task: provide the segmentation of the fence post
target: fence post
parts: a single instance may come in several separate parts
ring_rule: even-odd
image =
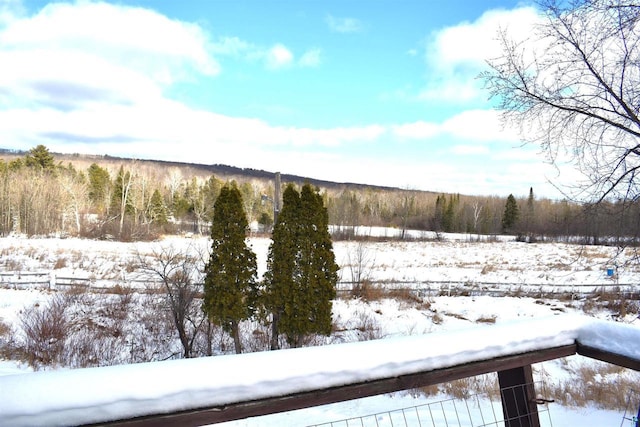
[[[498,377],[501,394],[503,412],[505,420],[505,427],[540,427],[539,418],[537,408],[536,397],[531,365],[527,365],[520,367],[506,370],[498,372]]]

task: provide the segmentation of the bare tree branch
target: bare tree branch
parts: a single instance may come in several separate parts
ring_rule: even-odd
[[[567,161],[574,164],[586,181],[578,184],[579,195],[588,196],[589,201],[601,202],[606,199],[637,198],[640,193],[640,188],[635,181],[636,172],[640,165],[640,35],[640,4],[618,0],[545,0],[538,3],[544,12],[544,20],[536,26],[534,34],[527,40],[513,41],[505,30],[498,34],[502,49],[501,56],[488,62],[492,70],[481,74],[486,86],[502,111],[505,122],[519,125],[524,141],[539,143],[551,163],[558,164]]]

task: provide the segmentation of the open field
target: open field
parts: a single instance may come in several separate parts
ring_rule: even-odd
[[[637,301],[620,298],[620,290],[635,292],[640,275],[633,251],[618,252],[614,247],[586,247],[553,243],[529,244],[512,241],[480,242],[453,234],[443,241],[339,241],[334,243],[335,258],[340,266],[341,288],[346,289],[334,303],[334,331],[331,337],[314,339],[310,344],[326,344],[455,330],[481,324],[498,324],[526,317],[548,316],[558,313],[582,313],[601,318],[640,324]],[[207,255],[207,238],[167,237],[159,242],[127,243],[73,239],[0,238],[0,344],[18,349],[24,340],[23,320],[25,312],[48,304],[63,294],[70,326],[101,332],[109,339],[101,341],[100,355],[110,355],[112,360],[96,360],[93,354],[64,356],[69,366],[89,366],[165,359],[179,354],[176,335],[153,310],[159,309],[161,296],[150,291],[149,275],[140,269],[139,260],[163,247]],[[578,420],[584,425],[603,425],[602,417],[606,416],[610,425],[619,425],[626,395],[640,379],[635,372],[575,357],[542,364],[535,366],[537,378],[545,383],[556,402],[549,410],[552,418]],[[472,391],[481,393],[490,392],[495,386],[495,379],[479,378],[431,389],[378,398],[276,416],[253,424],[248,419],[232,425],[290,425],[311,420],[321,422],[350,417],[421,404],[429,400],[464,396]],[[245,350],[256,351],[265,350],[267,328],[254,321],[243,324]],[[0,366],[4,375],[33,369],[15,352],[3,351],[6,360]],[[265,272],[269,238],[253,237],[249,242],[257,255],[260,275]],[[217,355],[233,346],[219,333],[214,344]],[[75,278],[81,286],[67,286],[60,278]],[[351,290],[354,281],[367,284],[358,289],[358,299]],[[45,279],[37,285],[30,284],[36,272]],[[495,297],[487,290],[507,291],[507,296]],[[49,365],[35,364],[36,368],[52,369]],[[558,292],[559,297],[551,297],[550,292]],[[114,291],[105,294],[105,287]]]

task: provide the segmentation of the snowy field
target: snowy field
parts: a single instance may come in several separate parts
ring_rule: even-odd
[[[343,282],[350,282],[356,277],[382,283],[377,286],[418,288],[440,286],[440,293],[426,295],[421,302],[384,298],[368,301],[340,297],[334,304],[334,321],[337,331],[329,342],[336,343],[367,339],[392,338],[425,334],[453,332],[488,325],[506,325],[519,319],[538,318],[560,314],[585,314],[605,320],[614,320],[640,327],[637,310],[620,313],[587,306],[579,293],[599,289],[635,288],[640,281],[640,269],[631,261],[635,254],[618,252],[612,247],[586,247],[553,243],[527,244],[513,241],[485,242],[466,235],[449,235],[441,242],[334,242],[334,249]],[[135,259],[138,253],[149,253],[159,246],[170,247],[185,251],[208,251],[207,238],[168,237],[159,242],[139,243],[123,243],[74,239],[32,239],[10,237],[0,239],[0,319],[7,324],[17,326],[20,310],[46,302],[52,293],[45,288],[56,289],[56,278],[83,278],[91,287],[105,287],[135,282],[144,276],[135,269]],[[405,392],[235,422],[224,424],[238,426],[276,426],[317,424],[421,405],[449,397],[444,393],[428,396]],[[601,409],[594,404],[579,408],[551,404],[542,419],[543,425],[574,425],[591,426],[622,425],[622,411]],[[576,356],[565,360],[547,362],[535,366],[536,379],[550,383],[567,380],[590,363],[587,359]],[[257,255],[260,275],[265,271],[269,238],[250,238],[250,244]],[[0,374],[7,375],[28,372],[28,367],[15,361],[1,361]],[[570,299],[541,298],[529,293],[536,289],[577,295]],[[460,284],[479,290],[464,296],[448,296],[448,292]],[[35,276],[29,273],[44,273],[45,283],[37,286],[27,285]],[[512,296],[496,298],[487,291],[493,289],[508,289]],[[624,371],[616,375],[633,377],[635,373]]]

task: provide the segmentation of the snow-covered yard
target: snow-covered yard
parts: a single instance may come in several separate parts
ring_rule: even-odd
[[[513,289],[513,296],[496,298],[488,295],[447,296],[446,292],[422,297],[390,298],[391,293],[372,300],[340,298],[334,302],[335,333],[327,342],[342,343],[377,338],[400,340],[432,333],[445,337],[474,328],[508,328],[516,321],[568,314],[583,314],[603,320],[615,320],[639,327],[637,304],[629,303],[623,313],[605,309],[595,301],[581,299],[552,299],[529,296],[524,292],[533,289],[568,289],[570,295],[579,289],[600,289],[605,286],[615,294],[618,286],[634,289],[640,281],[640,271],[635,263],[627,262],[635,255],[630,252],[619,253],[612,247],[585,247],[552,243],[528,244],[513,241],[477,242],[467,236],[448,236],[445,241],[335,242],[334,248],[343,281],[348,282],[355,276],[377,282],[377,286],[418,288],[428,282],[436,283],[455,282]],[[27,272],[44,272],[53,277],[74,277],[88,279],[91,286],[100,287],[127,283],[142,277],[135,264],[136,254],[149,252],[159,245],[169,246],[186,251],[207,251],[209,242],[203,238],[166,237],[162,242],[134,243],[101,242],[75,239],[40,239],[0,238],[0,272],[12,273],[0,278],[0,321],[18,329],[20,312],[24,308],[46,303],[54,292],[9,284],[28,280]],[[236,421],[231,425],[307,425],[416,405],[446,397],[441,394],[431,397],[397,393],[345,403],[275,415],[260,419]],[[595,402],[581,408],[552,404],[549,412],[554,425],[619,425],[623,414],[618,410],[603,410]],[[537,377],[549,383],[568,380],[590,362],[577,356],[535,366]],[[257,255],[260,275],[265,271],[269,238],[251,238],[250,243]],[[0,365],[0,374],[8,375],[28,371],[24,364],[14,361],[2,361]],[[626,384],[638,381],[637,374],[625,370],[614,375],[628,378]],[[36,391],[25,391],[30,399],[35,398]],[[624,343],[632,348],[638,348],[636,343]],[[603,384],[612,379],[598,378]],[[613,269],[616,273],[611,277],[607,271]]]

